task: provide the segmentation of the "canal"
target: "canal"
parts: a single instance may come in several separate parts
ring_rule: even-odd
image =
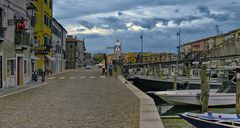
[[[154,99],[156,106],[160,115],[162,119],[163,125],[164,123],[165,128],[195,128],[190,124],[182,119],[177,115],[180,113],[189,112],[200,113],[200,109],[202,108],[195,106],[173,106],[168,104],[162,100],[158,97],[152,94],[147,94]],[[235,110],[234,106],[230,106],[226,107],[210,108],[209,109],[209,110],[217,113],[234,113],[235,111]],[[146,86],[143,88],[141,88],[138,84],[138,82],[133,82],[133,84],[144,92],[145,92],[146,88]]]

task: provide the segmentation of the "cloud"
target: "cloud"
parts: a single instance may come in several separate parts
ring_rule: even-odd
[[[197,7],[197,10],[201,13],[211,14],[210,13],[210,11],[208,7],[203,5],[201,5]]]
[[[100,28],[98,27],[88,28],[79,24],[80,25],[70,25],[65,28],[68,30],[68,34],[73,35],[81,34],[86,35],[97,35],[95,34],[100,35],[104,35],[102,36],[107,35],[108,35],[112,33],[112,30],[108,29]]]
[[[136,25],[132,23],[127,23],[126,25],[128,28],[128,30],[133,31],[139,31],[144,29],[142,26]]]
[[[176,32],[178,31],[178,27],[181,27],[182,33],[182,43],[187,42],[216,34],[215,26],[219,24],[221,32],[226,32],[240,27],[239,20],[240,22],[240,0],[210,0],[163,0],[111,0],[111,2],[104,0],[54,0],[54,16],[63,24],[70,34],[75,34],[86,38],[87,49],[92,52],[105,51],[105,47],[113,45],[116,38],[120,38],[123,42],[125,51],[139,51],[139,42],[140,30],[144,30],[144,44],[145,50],[158,52],[161,51],[176,51],[177,39]]]

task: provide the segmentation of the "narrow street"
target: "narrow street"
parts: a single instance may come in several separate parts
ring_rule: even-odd
[[[3,128],[91,128],[137,128],[139,124],[139,102],[136,96],[133,94],[125,87],[114,77],[100,77],[101,72],[98,70],[77,70],[75,71],[67,72],[59,75],[55,75],[47,78],[47,84],[42,86],[9,96],[0,99],[0,127]]]

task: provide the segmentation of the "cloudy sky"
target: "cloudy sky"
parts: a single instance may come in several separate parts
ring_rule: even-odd
[[[144,34],[144,51],[161,52],[177,52],[176,48],[178,44],[178,38],[176,35],[179,27],[181,27],[182,33],[182,43],[186,43],[198,39],[209,36],[216,35],[216,25],[218,25],[221,32],[226,32],[235,29],[240,28],[240,0],[54,0],[54,16],[67,30],[69,34],[77,35],[78,38],[86,38],[86,43],[87,51],[95,53],[100,52],[105,52],[107,46],[113,46],[116,39],[119,38],[123,44],[123,51],[132,52],[136,52],[140,51],[140,31],[143,30]]]

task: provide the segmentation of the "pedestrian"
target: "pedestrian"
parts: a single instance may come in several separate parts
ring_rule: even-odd
[[[102,64],[102,76],[105,75],[105,71],[106,73],[105,68],[106,70],[105,64]]]
[[[113,68],[113,64],[110,64],[109,67],[108,71],[109,69],[109,75],[112,76]]]

